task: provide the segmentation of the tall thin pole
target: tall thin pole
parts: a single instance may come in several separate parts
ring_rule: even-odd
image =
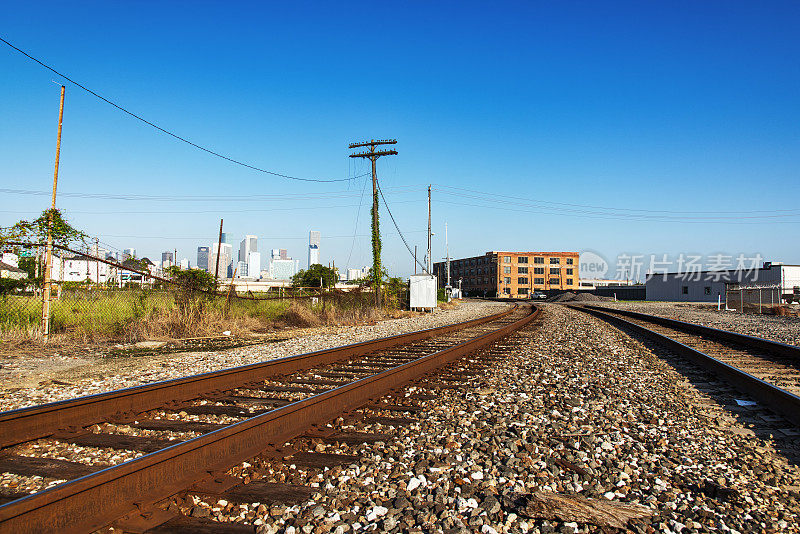
[[[44,284],[43,297],[42,323],[43,339],[46,344],[49,340],[51,288],[51,277],[53,242],[52,228],[54,215],[56,204],[56,197],[59,167],[61,137],[62,129],[65,92],[65,86],[61,85],[61,90],[59,116],[57,135],[57,143],[51,205],[51,207],[48,217],[48,232],[46,256],[46,265],[43,280]]]
[[[370,158],[371,162],[373,197],[372,220],[372,234],[373,256],[373,274],[376,302],[376,307],[381,308],[381,268],[380,253],[379,224],[377,180],[376,164],[377,158],[374,155]],[[370,148],[372,153],[376,152],[374,143]]]
[[[414,273],[416,276],[417,272],[417,245],[415,245],[414,250]]]
[[[432,269],[431,262],[431,185],[429,185],[428,190],[428,229],[427,238],[428,236],[427,245],[427,271],[430,275]]]
[[[446,255],[447,277],[447,285],[449,288],[451,284],[450,271],[450,258],[449,253],[448,232],[447,223],[445,223],[445,227],[446,249]]]
[[[218,239],[218,246],[216,258],[215,275],[215,288],[218,281],[219,268],[221,249],[222,236],[223,224],[223,218],[220,221],[220,227]]]
[[[96,283],[98,287],[99,285],[99,258],[98,260],[99,254],[99,239],[95,237],[95,247],[96,269]]]

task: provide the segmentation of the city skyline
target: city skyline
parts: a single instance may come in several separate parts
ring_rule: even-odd
[[[146,47],[139,42],[143,13],[128,5],[87,7],[4,5],[0,10],[8,24],[4,38],[110,99],[200,145],[270,172],[301,178],[346,181],[325,183],[298,181],[260,172],[209,155],[131,118],[1,44],[0,68],[11,75],[0,91],[4,120],[0,130],[5,210],[0,215],[1,226],[38,215],[48,206],[60,82],[67,85],[58,202],[72,223],[115,250],[130,247],[153,259],[172,249],[191,259],[197,246],[212,244],[222,217],[226,228],[249,230],[269,245],[289,248],[293,257],[305,258],[306,227],[323,232],[324,259],[344,268],[370,264],[369,164],[348,159],[348,143],[373,138],[396,137],[398,156],[378,161],[378,177],[392,218],[382,203],[380,210],[384,265],[394,274],[410,274],[415,264],[393,224],[394,218],[410,247],[426,248],[427,186],[433,184],[434,261],[444,256],[444,222],[449,223],[450,255],[464,257],[492,249],[595,251],[611,262],[624,255],[747,255],[800,264],[800,252],[792,244],[800,212],[782,201],[800,194],[798,137],[800,73],[792,63],[800,44],[793,22],[800,14],[797,3],[776,2],[767,7],[717,2],[663,6],[624,3],[578,7],[513,3],[501,11],[470,4],[450,9],[413,4],[402,15],[379,6],[366,10],[321,6],[312,13],[293,5],[204,6],[189,14],[175,6],[165,6],[148,29]],[[364,40],[395,44],[354,100],[351,80],[365,76],[363,67],[340,61]],[[504,216],[516,221],[501,233],[483,221]],[[339,24],[362,25],[365,35],[343,35]],[[69,26],[80,39],[60,35]],[[114,40],[99,28],[114,28]],[[203,36],[220,35],[213,45]]]

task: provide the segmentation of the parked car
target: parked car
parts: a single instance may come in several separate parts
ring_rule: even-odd
[[[544,292],[538,291],[534,291],[532,295],[533,300],[534,299],[539,299],[543,300],[547,298],[547,296]]]

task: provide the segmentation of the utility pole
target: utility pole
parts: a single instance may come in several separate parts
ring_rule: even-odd
[[[215,288],[216,288],[218,281],[219,268],[221,249],[222,238],[223,222],[223,218],[220,221],[220,226],[218,240],[218,246],[216,258],[215,273]]]
[[[414,250],[414,273],[416,276],[417,272],[417,245],[415,245]]]
[[[99,275],[99,239],[95,237],[95,247],[96,269],[96,284],[98,288],[100,284]]]
[[[450,273],[450,258],[449,253],[448,232],[447,223],[445,223],[445,227],[446,249],[446,255],[447,277],[447,285],[449,288],[451,284]]]
[[[48,218],[48,231],[45,272],[43,278],[44,285],[43,292],[42,326],[43,336],[43,340],[46,344],[49,340],[50,320],[51,282],[51,276],[53,245],[53,237],[52,232],[53,220],[56,204],[56,196],[59,165],[61,137],[65,94],[65,86],[61,85],[60,105],[57,136],[57,143],[51,205],[51,209]]]
[[[398,143],[395,139],[389,140],[379,140],[377,141],[373,139],[369,142],[355,143],[351,143],[348,148],[352,149],[362,147],[369,147],[369,151],[351,154],[350,158],[367,158],[371,160],[372,172],[373,203],[372,212],[372,237],[373,259],[373,280],[377,306],[381,307],[381,258],[380,260],[381,246],[379,228],[379,214],[376,165],[377,159],[382,156],[397,155],[397,151],[392,149],[388,150],[376,150],[376,146],[394,144]]]
[[[428,187],[428,221],[427,244],[427,260],[426,265],[428,274],[431,274],[432,270],[431,259],[431,235],[432,237],[431,228],[431,184]]]

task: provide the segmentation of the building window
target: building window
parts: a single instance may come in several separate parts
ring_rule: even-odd
[[[556,257],[552,257],[549,259],[549,263],[552,264],[560,264],[560,258]]]
[[[682,286],[682,294],[687,295],[688,295],[688,286]]]
[[[528,278],[526,277],[520,277],[519,279],[518,277],[517,284],[520,285],[524,285],[528,284]]]
[[[520,256],[522,257],[518,257],[518,263],[528,264],[528,257],[524,256]]]
[[[709,286],[705,286],[704,289],[704,294],[707,295],[711,295],[711,287]]]
[[[510,284],[511,282],[511,278],[509,277],[504,277],[504,284]]]
[[[504,266],[503,272],[505,273],[503,274],[510,274],[511,272],[511,267],[509,266]]]
[[[518,274],[528,274],[528,267],[518,267]]]
[[[510,288],[506,288],[508,287],[504,288],[503,289],[503,293],[506,294],[510,294]]]
[[[566,274],[569,275],[573,275],[573,269],[571,268],[567,268],[566,270]]]
[[[559,279],[555,278],[551,278],[549,281],[549,284],[552,285],[558,285],[559,283]]]
[[[543,264],[545,263],[544,258],[545,257],[534,257],[534,263],[537,264]]]
[[[560,273],[560,269],[558,268],[550,268],[550,274],[553,275],[557,275]]]
[[[503,258],[503,262],[506,263],[511,263],[511,257],[509,256],[504,256]]]
[[[519,288],[518,290],[518,294],[523,295],[527,295],[528,293],[528,288]]]
[[[573,279],[569,278],[567,279],[566,280],[566,285],[572,285],[573,283]]]
[[[573,265],[574,263],[574,259],[572,258],[567,258],[566,260],[566,264],[569,265]]]
[[[534,278],[534,284],[544,285],[544,278]]]
[[[545,274],[545,268],[543,267],[535,267],[534,270],[534,274],[541,274],[541,275]]]

